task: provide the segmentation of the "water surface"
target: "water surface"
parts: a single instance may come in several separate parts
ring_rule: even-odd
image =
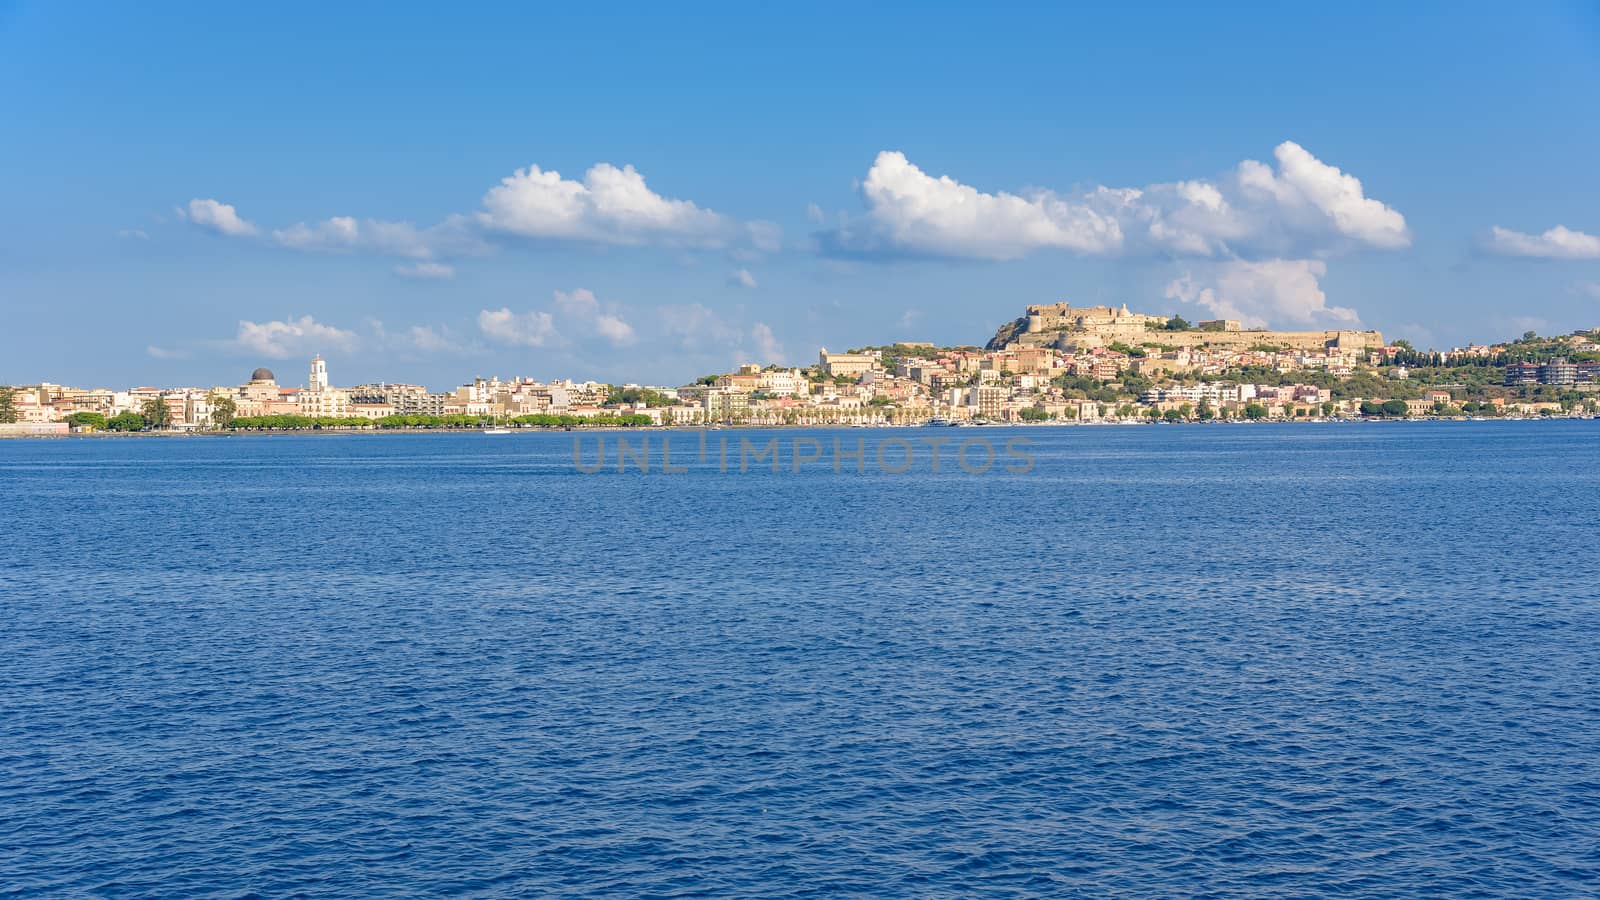
[[[698,463],[685,475],[574,471],[571,434],[412,435],[0,441],[0,893],[140,896],[442,894],[786,895],[825,891],[884,896],[1073,893],[1097,895],[1571,896],[1593,892],[1600,875],[1600,589],[1595,586],[1600,422],[986,429],[988,440],[1027,435],[1035,465],[1029,473],[809,468],[722,473]],[[777,432],[874,444],[931,430]]]

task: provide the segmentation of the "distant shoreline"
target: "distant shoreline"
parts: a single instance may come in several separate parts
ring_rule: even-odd
[[[1345,418],[1183,421],[1059,421],[942,425],[910,424],[906,425],[831,423],[789,424],[783,423],[710,425],[525,427],[509,427],[510,434],[608,433],[635,434],[729,430],[833,430],[982,429],[1106,427],[1306,425],[1348,425],[1414,423],[1488,423],[1574,421],[1600,421],[1599,416],[1558,416],[1415,418]],[[322,428],[314,429],[214,430],[172,430],[129,432],[99,430],[71,432],[64,434],[0,434],[0,440],[140,439],[266,437],[485,434],[484,428]]]

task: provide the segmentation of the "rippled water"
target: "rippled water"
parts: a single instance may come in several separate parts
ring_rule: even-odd
[[[142,896],[583,893],[627,895],[970,894],[1476,896],[1594,894],[1600,874],[1599,422],[985,430],[986,438],[1031,437],[1032,472],[788,470],[575,473],[570,434],[0,441],[0,892]],[[891,431],[812,432],[873,445]]]

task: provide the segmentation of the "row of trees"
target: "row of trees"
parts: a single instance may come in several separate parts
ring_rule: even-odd
[[[169,426],[171,422],[171,411],[162,400],[153,398],[144,402],[139,412],[127,411],[109,418],[98,412],[80,412],[67,415],[63,420],[71,426],[89,430],[104,430],[122,432],[136,432],[159,429]]]
[[[371,419],[356,417],[312,417],[296,415],[281,415],[238,417],[231,419],[229,427],[234,430],[309,430],[343,428],[376,428],[475,429],[497,424],[493,417],[473,415],[457,415],[441,416],[410,414]],[[508,419],[505,424],[522,427],[565,427],[588,426],[637,427],[653,424],[651,417],[643,414],[601,415],[582,417],[570,415],[534,414]]]
[[[475,415],[434,416],[430,415],[394,415],[374,420],[360,417],[314,417],[297,415],[237,416],[235,402],[229,397],[216,397],[212,403],[211,428],[236,430],[305,430],[343,428],[434,428],[447,429],[480,428],[496,423],[492,417]],[[64,421],[76,429],[136,432],[165,428],[171,424],[170,411],[164,402],[153,399],[144,403],[139,412],[128,411],[109,418],[98,412],[78,412],[66,416]],[[527,427],[557,427],[596,426],[636,427],[652,424],[652,418],[642,414],[601,415],[588,417],[536,414],[509,419],[509,424]]]

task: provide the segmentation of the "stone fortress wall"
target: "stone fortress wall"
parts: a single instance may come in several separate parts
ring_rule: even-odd
[[[1119,308],[1104,306],[1073,308],[1067,302],[1045,305],[1031,305],[1026,308],[1026,329],[1011,341],[1011,345],[1023,347],[1054,347],[1064,350],[1091,349],[1117,343],[1135,346],[1147,343],[1180,348],[1208,347],[1241,350],[1267,345],[1294,350],[1319,351],[1330,349],[1357,351],[1381,348],[1384,340],[1378,331],[1336,330],[1299,331],[1243,330],[1231,321],[1221,330],[1160,331],[1151,329],[1167,322],[1169,317],[1129,312],[1125,304]]]

